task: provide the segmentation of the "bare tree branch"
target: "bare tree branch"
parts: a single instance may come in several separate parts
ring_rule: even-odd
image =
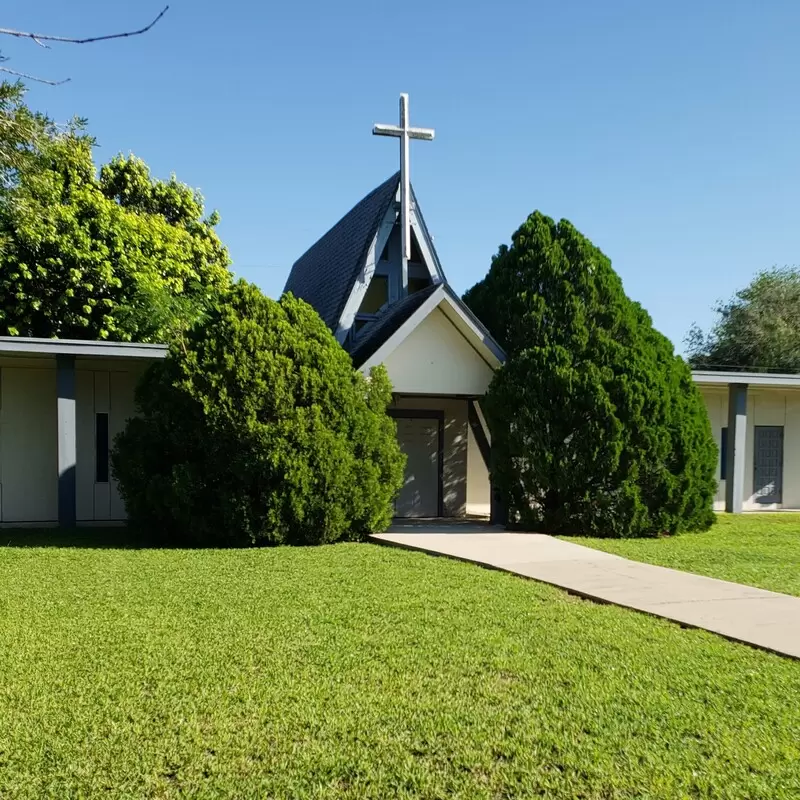
[[[44,84],[52,86],[56,86],[64,84],[70,81],[72,79],[68,78],[58,81],[54,81],[38,77],[25,73],[10,69],[10,68],[0,66],[0,73],[8,74],[17,77]]]
[[[146,26],[138,30],[113,34],[84,38],[75,38],[65,37],[43,34],[38,34],[6,28],[0,28],[0,35],[5,35],[17,38],[28,38],[43,46],[42,41],[48,41],[77,44],[83,44],[114,39],[124,38],[143,34],[152,29],[170,8],[167,4],[152,22]]]

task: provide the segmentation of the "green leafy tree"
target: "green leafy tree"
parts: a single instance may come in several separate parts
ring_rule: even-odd
[[[738,369],[792,373],[800,373],[800,269],[785,267],[760,272],[748,286],[737,293],[730,301],[716,305],[718,320],[707,335],[695,325],[687,338],[690,361],[697,369]]]
[[[29,129],[26,139],[12,146],[0,199],[0,335],[153,341],[167,338],[196,318],[211,299],[230,285],[229,255],[215,232],[218,215],[204,216],[203,200],[198,193],[173,178],[165,182],[152,178],[144,162],[132,156],[115,158],[97,173],[92,157],[93,140],[85,133],[83,120],[76,120],[59,130],[48,119],[18,110]]]
[[[645,536],[708,528],[712,522],[716,451],[702,399],[693,384],[688,366],[675,354],[669,341],[654,329],[647,314],[626,296],[608,258],[567,221],[556,223],[536,211],[514,234],[511,247],[501,246],[486,278],[466,293],[465,301],[505,348],[510,358],[493,379],[485,403],[497,458],[492,478],[508,504],[512,524],[551,533],[608,536]]]
[[[36,141],[39,135],[47,126],[45,118],[32,112],[23,102],[24,88],[21,83],[12,83],[3,80],[0,84],[0,188],[6,188],[13,179],[14,171],[21,166],[32,143]]]
[[[388,525],[393,503],[403,479],[404,459],[397,443],[395,424],[385,411],[391,401],[391,388],[384,368],[374,370],[369,380],[354,370],[350,359],[312,307],[288,294],[276,303],[242,280],[178,343],[173,344],[166,361],[151,368],[136,391],[140,416],[131,419],[116,441],[111,459],[131,524],[172,541],[198,545],[311,544],[361,538]]]

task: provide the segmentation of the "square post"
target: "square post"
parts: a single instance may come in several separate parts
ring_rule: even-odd
[[[725,507],[726,512],[733,513],[742,513],[745,492],[747,418],[747,401],[748,385],[743,383],[729,383],[727,448],[726,469]]]
[[[75,357],[70,355],[56,355],[57,367],[57,427],[58,443],[57,447],[58,459],[58,525],[63,528],[76,527],[76,429],[75,368]]]
[[[500,525],[506,527],[508,524],[508,510],[501,494],[495,484],[493,477],[495,469],[496,457],[495,447],[491,447],[490,454],[490,522],[494,525]]]

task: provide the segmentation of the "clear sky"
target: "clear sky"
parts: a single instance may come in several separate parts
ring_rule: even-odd
[[[680,0],[663,4],[636,0],[493,0],[408,0],[404,3],[369,0],[228,1],[171,0],[171,9],[157,27],[143,37],[79,47],[64,45],[45,50],[30,42],[0,40],[11,67],[52,78],[72,77],[64,87],[32,87],[28,101],[60,120],[76,115],[88,117],[103,161],[120,151],[137,153],[163,178],[172,173],[200,190],[222,216],[220,233],[232,252],[235,271],[277,297],[294,260],[360,198],[399,167],[397,143],[370,136],[373,122],[396,123],[398,94],[410,92],[411,124],[436,128],[436,141],[412,143],[412,181],[450,282],[461,292],[483,276],[496,249],[535,208],[555,218],[566,217],[610,256],[630,296],[640,301],[679,349],[692,322],[709,325],[713,303],[746,284],[757,269],[800,262],[800,97],[800,4],[793,0]],[[5,0],[0,25],[68,35],[89,35],[139,27],[157,14],[162,0]]]

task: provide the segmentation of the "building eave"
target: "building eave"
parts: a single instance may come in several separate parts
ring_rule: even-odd
[[[780,388],[789,388],[800,389],[800,374],[783,374],[752,372],[703,370],[693,370],[692,375],[693,381],[699,385],[710,386],[724,386],[732,384],[747,384],[753,386]]]
[[[416,311],[359,367],[365,372],[384,361],[427,317],[435,309],[441,307],[443,312],[471,343],[473,347],[492,369],[498,369],[506,359],[505,353],[467,307],[446,283],[438,284],[434,291]]]
[[[73,356],[81,358],[102,358],[158,360],[166,357],[169,347],[164,344],[150,344],[130,342],[118,342],[83,340],[31,338],[27,337],[14,337],[2,336],[0,340],[0,355],[33,356]]]

